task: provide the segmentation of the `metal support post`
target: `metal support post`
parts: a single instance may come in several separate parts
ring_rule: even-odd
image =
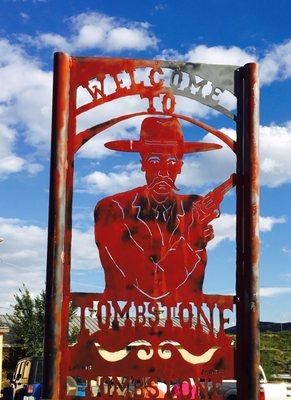
[[[54,62],[53,112],[52,129],[51,166],[50,189],[50,207],[49,211],[48,244],[46,290],[47,299],[46,304],[45,331],[44,352],[43,399],[56,400],[60,400],[60,390],[61,354],[60,350],[61,346],[62,337],[67,336],[65,332],[62,332],[63,326],[62,322],[63,292],[64,261],[65,249],[65,227],[67,192],[67,184],[66,186],[68,164],[67,160],[67,156],[69,101],[69,80],[70,58],[68,55],[56,52]]]
[[[259,122],[259,99],[258,66],[253,63],[245,66],[238,71],[237,83],[236,87],[238,100],[238,159],[237,170],[238,174],[237,191],[237,309],[237,339],[236,362],[237,387],[239,400],[257,400],[259,396],[259,313],[258,280],[259,240],[259,154],[258,150]]]

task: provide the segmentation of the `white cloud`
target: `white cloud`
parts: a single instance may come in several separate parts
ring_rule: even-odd
[[[13,301],[13,295],[24,282],[34,294],[38,292],[44,287],[46,240],[46,231],[43,229],[34,225],[29,225],[17,219],[10,219],[0,218],[0,235],[5,239],[1,244],[1,255],[0,259],[1,267],[0,298],[0,304],[7,308]]]
[[[50,136],[51,104],[52,78],[52,73],[42,70],[38,62],[26,54],[20,46],[14,45],[4,39],[0,39],[0,79],[1,83],[0,102],[0,114],[2,123],[1,132],[2,135],[6,135],[6,144],[1,143],[7,149],[7,156],[11,152],[15,141],[21,137],[26,143],[36,146],[38,148],[48,148]],[[26,160],[26,164],[36,164],[33,160]],[[36,172],[35,165],[27,169]],[[2,132],[9,132],[9,135]],[[13,136],[10,131],[14,132]]]
[[[198,45],[191,48],[184,54],[180,53],[175,49],[164,49],[161,53],[157,58],[161,59],[170,60],[177,60],[190,62],[195,63],[217,64],[220,65],[235,65],[240,66],[252,62],[257,62],[258,58],[255,52],[255,49],[253,48],[242,49],[236,46],[224,47],[226,46],[215,46],[209,47],[206,45]]]
[[[1,307],[8,307],[13,301],[13,295],[24,282],[33,294],[37,294],[44,287],[45,281],[46,259],[47,233],[46,229],[38,226],[29,224],[19,219],[0,218],[0,237],[4,239],[0,244],[1,248],[0,263],[1,270],[0,293],[0,301]],[[100,265],[98,253],[95,246],[93,228],[87,231],[82,231],[79,229],[73,229],[72,236],[72,267],[75,269],[97,269]]]
[[[157,59],[164,60],[174,60],[181,61],[186,60],[185,58],[185,54],[180,53],[178,50],[171,48],[165,48],[167,49],[163,49],[161,53],[156,56]]]
[[[96,171],[86,176],[82,179],[81,183],[84,189],[82,189],[88,193],[97,194],[102,193],[107,194],[111,194],[125,191],[141,185],[145,184],[145,181],[143,173],[140,170],[139,166],[135,164],[125,166],[121,166],[121,170],[117,172],[110,172],[107,174],[100,171]]]
[[[0,179],[3,179],[11,173],[20,172],[24,167],[25,161],[23,158],[19,157],[13,152],[13,148],[16,137],[16,132],[12,129],[1,123],[0,124]]]
[[[291,249],[289,247],[285,246],[282,248],[282,252],[286,254],[291,254]],[[291,279],[291,274],[289,274],[289,275]]]
[[[158,58],[182,60],[198,63],[243,65],[250,62],[258,62],[260,65],[260,79],[261,85],[269,84],[277,80],[284,80],[290,78],[291,74],[291,40],[287,40],[283,43],[273,45],[261,58],[257,53],[255,48],[242,49],[236,46],[231,46],[227,47],[223,46],[215,46],[209,47],[205,45],[199,45],[190,49],[187,53],[183,54],[174,49],[165,49]]]
[[[28,174],[32,176],[36,175],[44,169],[44,166],[38,163],[29,162],[31,163],[27,163],[25,169],[28,173]]]
[[[153,47],[153,45],[156,45],[156,40],[153,40],[153,37],[150,37],[145,29],[140,30],[139,28],[132,28],[120,27],[112,30],[108,33],[107,42],[108,50],[115,51],[120,51],[121,49],[125,49],[144,50],[149,47]]]
[[[260,127],[260,167],[261,171],[260,178],[260,185],[272,188],[291,182],[291,127],[289,123],[284,126],[279,126],[273,125]],[[216,151],[203,153],[197,156],[191,156],[185,159],[185,164],[183,168],[183,173],[177,183],[187,187],[198,187],[204,184],[207,185],[223,181],[230,174],[235,171],[235,155],[223,144],[223,149]],[[236,135],[234,130],[222,128],[220,130],[226,134],[234,140]],[[204,141],[222,143],[210,134],[208,134],[204,137]]]
[[[281,126],[271,125],[273,126],[260,126],[260,142],[261,164],[261,183],[269,187],[276,187],[286,183],[290,183],[291,181],[291,125]]]
[[[219,218],[214,220],[211,224],[213,225],[214,231],[215,236],[213,240],[209,242],[207,247],[209,250],[214,249],[218,245],[224,240],[234,241],[235,239],[236,223],[236,216],[232,214],[228,214],[224,213],[226,214],[221,214]]]
[[[58,49],[62,49],[66,50],[69,48],[69,44],[66,38],[58,34],[52,33],[47,33],[43,34],[40,34],[37,39],[33,38],[35,39],[33,39],[28,36],[24,36],[23,39],[25,39],[29,42],[33,44],[34,44],[36,39],[39,44],[42,43],[46,47],[50,47]]]
[[[260,231],[265,232],[270,232],[275,224],[282,224],[287,222],[287,219],[284,217],[278,217],[280,218],[274,217],[260,217],[259,223],[260,227]]]
[[[178,95],[175,99],[176,102],[175,111],[176,114],[180,114],[188,116],[192,116],[198,118],[206,118],[217,113],[214,109],[210,108],[209,107],[191,99],[185,97],[179,96]],[[231,108],[235,108],[233,102],[230,102]],[[221,99],[220,105],[222,105],[222,101]],[[231,94],[229,95],[233,98]]]
[[[23,20],[29,20],[30,18],[30,17],[27,13],[21,12],[20,11],[20,15]]]
[[[0,179],[4,179],[13,173],[25,172],[29,175],[35,175],[44,168],[35,159],[36,156],[22,151],[21,155],[16,153],[24,146],[17,146],[21,141],[39,148],[48,148],[50,133],[52,73],[43,71],[37,61],[27,55],[20,46],[14,45],[5,39],[0,39],[0,79],[1,83],[0,102],[0,115],[1,119],[0,130]]]
[[[118,52],[126,50],[135,50],[139,51],[156,47],[158,41],[154,34],[149,31],[149,24],[142,22],[127,21],[96,12],[89,12],[80,14],[67,19],[69,29],[72,33],[71,36],[67,37],[52,32],[42,33],[35,37],[23,36],[22,39],[39,47],[52,47],[56,50],[71,52],[94,49],[99,49],[105,52]]]
[[[207,134],[203,139],[204,142],[217,143],[223,145],[223,148],[215,151],[207,152],[189,156],[185,158],[181,176],[178,178],[177,182],[178,186],[181,185],[187,188],[197,189],[205,186],[209,186],[214,184],[223,182],[226,179],[236,170],[236,159],[234,153],[219,140],[211,134]],[[236,135],[234,130],[221,128],[221,130],[230,137],[234,139]]]
[[[171,59],[182,60],[195,63],[217,64],[224,65],[236,65],[240,66],[250,62],[256,62],[257,58],[254,49],[248,49],[244,50],[236,46],[224,47],[226,46],[215,46],[209,47],[205,45],[197,45],[199,46],[194,46],[184,54],[180,53],[175,49],[164,49],[158,58],[163,59],[169,60]]]
[[[224,240],[234,241],[236,236],[236,216],[233,214],[228,214],[224,213],[226,214],[221,214],[219,218],[214,220],[212,223],[215,233],[215,238],[208,244],[208,248],[211,249],[215,248],[218,244]],[[283,217],[276,217],[270,216],[264,217],[260,216],[259,221],[259,227],[261,232],[269,232],[273,229],[274,225],[278,224],[287,223],[286,219]]]
[[[30,162],[24,158],[16,155],[15,152],[16,146],[17,132],[13,129],[6,125],[0,122],[0,180],[7,178],[10,174],[25,171],[30,175],[34,175],[40,171],[44,168],[38,163]]]
[[[256,61],[256,57],[253,49],[249,50],[244,50],[238,47],[234,46],[230,47],[218,46],[209,47],[205,45],[199,45],[189,50],[186,54],[185,57],[188,61],[196,63],[226,64],[235,65],[243,65],[249,62]]]
[[[164,3],[158,3],[154,6],[154,10],[157,11],[164,11],[167,7],[168,6]]]
[[[276,80],[283,80],[287,79],[291,77],[291,40],[287,40],[287,41],[281,44],[273,46],[260,61],[261,65],[260,73],[262,83],[269,84]]]
[[[114,155],[115,153],[104,146],[104,144],[110,141],[119,139],[120,137],[119,132],[115,130],[111,130],[106,133],[102,133],[93,137],[90,141],[83,145],[78,154],[82,158],[97,159]]]
[[[99,254],[95,242],[94,236],[93,223],[91,229],[86,231],[82,231],[79,229],[72,229],[72,269],[81,269],[85,270],[92,269],[96,269],[100,267]]]
[[[263,297],[272,297],[280,295],[289,294],[291,293],[291,287],[261,287],[260,290],[260,296]]]

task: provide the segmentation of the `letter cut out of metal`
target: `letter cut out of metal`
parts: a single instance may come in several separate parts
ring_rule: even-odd
[[[258,104],[257,67],[253,63],[242,67],[163,61],[71,57],[63,53],[56,53],[55,57],[48,254],[44,384],[44,399],[63,400],[80,396],[80,386],[86,399],[98,397],[154,398],[184,395],[188,398],[221,399],[219,387],[223,379],[238,379],[238,398],[257,399],[258,335],[256,324],[258,320],[257,276],[258,260],[258,147],[257,142]],[[73,178],[74,158],[82,146],[98,134],[110,132],[110,128],[132,118],[139,122],[138,137],[121,136],[118,140],[107,139],[105,147],[115,153],[135,153],[144,177],[144,185],[99,199],[94,210],[94,229],[96,248],[96,269],[99,255],[105,278],[105,289],[99,293],[72,292],[70,288],[71,260]],[[209,242],[216,236],[211,222],[220,218],[221,204],[227,193],[236,191],[237,213],[237,271],[236,295],[205,294],[203,288]],[[237,169],[216,186],[204,194],[181,194],[176,185],[187,155],[206,152],[210,155],[221,151],[223,146],[237,158]],[[222,114],[236,125],[237,139],[193,117],[194,111],[184,112],[181,99],[192,105],[199,103]],[[73,345],[68,339],[70,310],[72,306],[78,309],[79,332]],[[233,337],[225,334],[225,326],[234,309],[236,305],[237,327],[236,352]],[[81,130],[82,123],[92,110],[99,111],[89,128]],[[231,98],[237,105],[235,114],[225,99]],[[125,100],[132,99],[133,106],[125,112]],[[198,133],[207,134],[208,142]]]

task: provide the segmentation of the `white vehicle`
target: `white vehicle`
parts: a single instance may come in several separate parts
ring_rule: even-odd
[[[291,384],[281,383],[268,383],[266,376],[262,367],[260,365],[260,395],[259,400],[287,400],[291,399]],[[220,394],[222,394],[224,400],[236,400],[237,398],[236,380],[224,380],[220,388]]]

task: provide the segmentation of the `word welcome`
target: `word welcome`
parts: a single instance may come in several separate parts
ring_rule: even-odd
[[[157,66],[150,68],[140,68],[136,69],[129,67],[127,71],[112,72],[107,74],[96,74],[96,77],[88,82],[82,84],[83,88],[88,92],[92,100],[91,102],[78,108],[77,114],[85,111],[93,106],[97,106],[120,97],[132,95],[140,95],[141,99],[146,98],[148,101],[148,107],[147,111],[150,113],[157,111],[154,99],[159,98],[161,102],[163,112],[170,114],[175,112],[176,102],[175,95],[179,95],[200,101],[205,104],[209,103],[210,105],[219,104],[219,96],[225,91],[216,87],[209,81],[189,72],[177,69],[163,68]]]

